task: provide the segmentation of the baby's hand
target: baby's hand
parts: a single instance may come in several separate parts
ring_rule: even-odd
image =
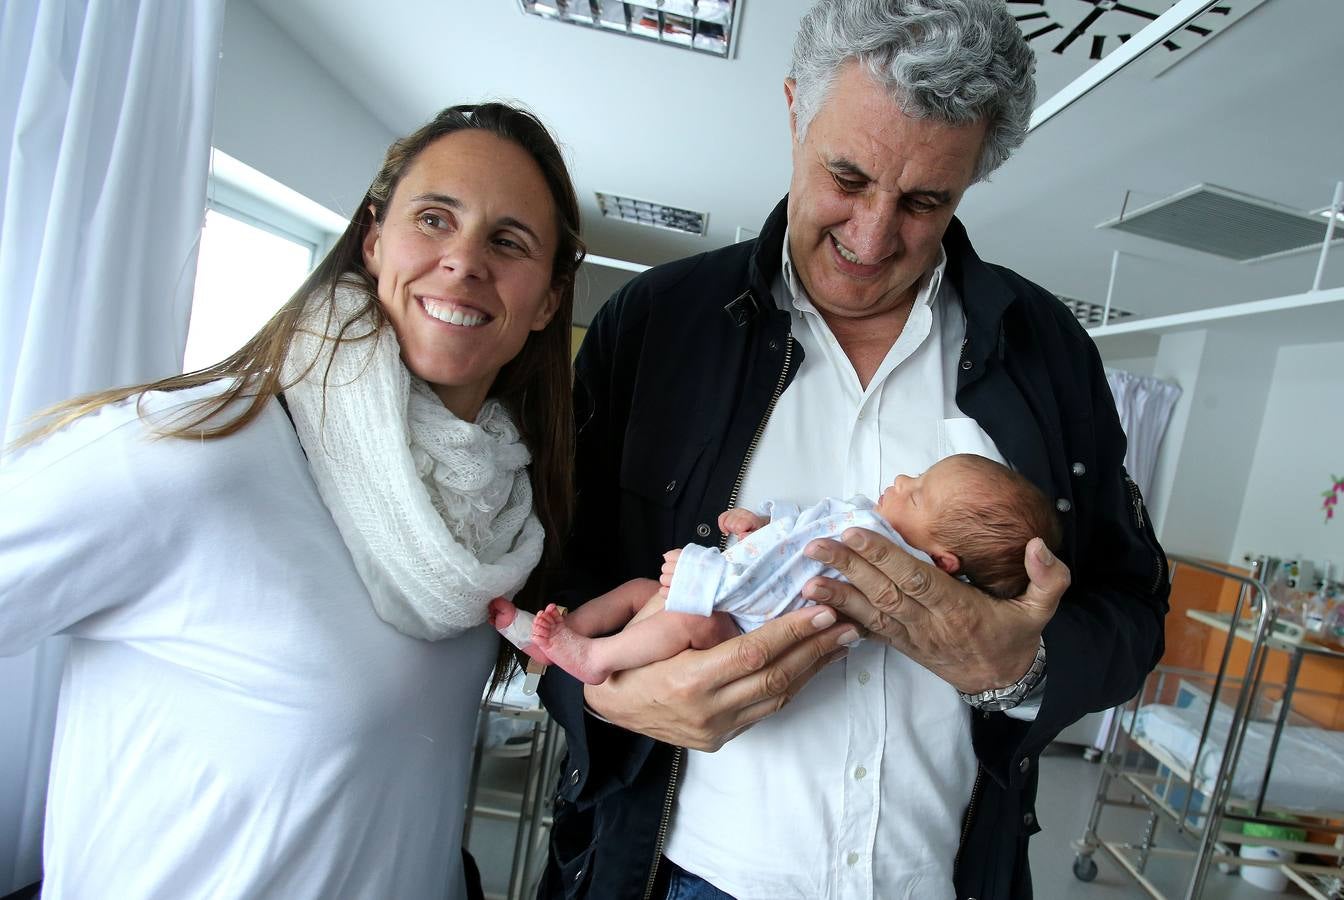
[[[663,590],[659,592],[665,597],[666,595],[666,590],[670,588],[677,563],[682,552],[680,548],[666,552],[664,555],[664,561],[660,576],[660,584]]]
[[[769,523],[769,519],[758,515],[745,508],[733,508],[722,513],[718,519],[718,526],[721,533],[729,534],[741,539]]]

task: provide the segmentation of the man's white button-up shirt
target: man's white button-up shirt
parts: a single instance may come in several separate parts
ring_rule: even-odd
[[[949,898],[963,815],[978,770],[970,739],[971,712],[950,685],[877,639],[855,644],[846,660],[823,669],[786,708],[735,738],[716,753],[687,752],[665,852],[668,858],[740,900],[785,900],[789,898]],[[917,474],[951,453],[972,452],[1003,461],[991,439],[957,408],[954,397],[965,322],[959,295],[943,277],[946,257],[923,280],[906,325],[866,388],[803,288],[789,260],[786,235],[783,268],[772,289],[777,303],[792,315],[792,334],[805,357],[768,421],[746,471],[739,502],[750,509],[775,499],[807,506],[825,497],[876,496],[900,473]]]

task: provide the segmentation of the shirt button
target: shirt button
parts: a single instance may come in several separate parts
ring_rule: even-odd
[[[1068,512],[1072,509],[1072,504],[1068,499],[1060,498],[1055,504],[1058,511],[1062,513]]]
[[[1071,471],[1074,476],[1083,476],[1086,472],[1086,468],[1084,464],[1080,462],[1076,462],[1071,466]]]
[[[851,866],[855,865],[859,859],[859,853],[850,851],[846,857],[846,863]]]
[[[701,537],[708,537],[711,533],[711,529],[709,525],[703,523],[697,526],[696,531],[697,535]]]
[[[867,684],[870,680],[871,676],[867,669],[859,672],[857,678],[860,684]]]
[[[1024,774],[1029,770],[1030,766],[1030,759],[1025,757],[1019,762],[1019,771]]]
[[[865,767],[860,765],[856,768],[854,772],[854,776],[856,780],[861,780],[866,776],[867,772]]]

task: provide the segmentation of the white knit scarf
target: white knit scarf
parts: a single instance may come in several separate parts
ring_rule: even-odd
[[[450,637],[483,622],[490,598],[515,595],[540,559],[544,531],[532,510],[532,494],[527,469],[530,455],[504,406],[487,399],[474,424],[455,418],[424,381],[411,374],[402,361],[396,336],[388,326],[375,334],[372,318],[355,319],[369,296],[349,275],[337,283],[334,314],[328,320],[324,290],[315,295],[282,367],[284,394],[317,487],[350,552],[379,617],[403,633],[428,640]],[[339,343],[334,340],[348,321],[353,323]]]

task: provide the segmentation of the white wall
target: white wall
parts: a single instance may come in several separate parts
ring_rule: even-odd
[[[1164,525],[1188,427],[1193,399],[1198,382],[1206,332],[1202,329],[1164,336],[1160,341],[1158,354],[1154,359],[1151,375],[1178,384],[1182,389],[1160,446],[1150,490],[1145,498],[1158,540],[1164,540]]]
[[[1177,382],[1183,388],[1155,479],[1155,493],[1161,496],[1160,515],[1154,514],[1160,538],[1168,551],[1216,560],[1232,559],[1247,484],[1260,435],[1276,357],[1275,348],[1266,346],[1253,331],[1210,329],[1204,332],[1183,332],[1163,336],[1153,374]]]
[[[323,66],[340,66],[339,59],[316,60],[303,50],[249,0],[227,0],[213,142],[216,147],[347,218],[362,197],[395,134],[331,76]]]
[[[1344,508],[1328,524],[1321,509],[1322,493],[1330,487],[1330,475],[1344,476],[1344,408],[1340,404],[1344,382],[1344,343],[1285,346],[1278,351],[1263,422],[1246,487],[1245,499],[1231,551],[1235,561],[1248,551],[1284,557],[1301,555],[1319,562],[1333,562],[1337,579],[1344,564]]]

